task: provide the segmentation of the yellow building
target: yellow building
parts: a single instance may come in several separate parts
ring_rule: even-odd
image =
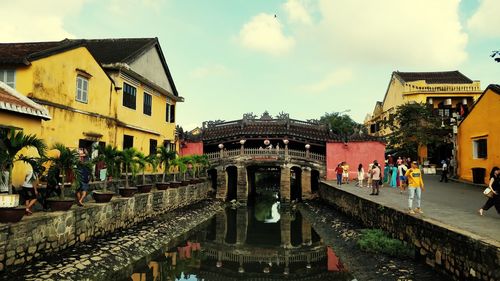
[[[480,85],[480,81],[473,81],[458,71],[436,72],[404,72],[396,71],[392,73],[383,101],[377,102],[371,116],[366,118],[364,122],[370,135],[383,137],[392,134],[390,127],[386,123],[392,120],[398,106],[408,103],[424,103],[432,105],[437,115],[442,117],[443,125],[448,125],[455,112],[458,116],[467,114],[469,108],[479,97],[481,93]],[[424,146],[419,153],[426,160],[427,150]]]
[[[485,173],[484,182],[487,182],[490,171],[495,166],[500,166],[500,128],[500,85],[489,85],[471,110],[467,117],[459,124],[457,137],[458,143],[458,173],[460,178],[469,181],[473,180],[472,168],[483,168]]]
[[[31,100],[4,83],[0,81],[0,129],[9,129],[13,128],[17,130],[23,130],[25,134],[34,134],[41,135],[42,120],[50,120],[51,118],[47,109]],[[13,171],[13,181],[14,185],[20,185],[24,178],[25,173],[28,168],[27,164],[20,162],[16,162]],[[19,152],[26,155],[36,153],[36,152],[33,148],[33,151],[26,150]],[[1,189],[2,193],[3,192],[8,190]]]
[[[66,40],[55,42],[20,43],[0,44],[0,79],[39,104],[47,107],[53,120],[43,121],[39,135],[50,146],[58,141],[69,147],[85,149],[91,154],[95,152],[97,145],[112,144],[120,149],[134,147],[146,154],[156,150],[156,146],[169,143],[175,150],[175,115],[176,103],[184,100],[178,94],[157,38],[139,38],[135,39]]]

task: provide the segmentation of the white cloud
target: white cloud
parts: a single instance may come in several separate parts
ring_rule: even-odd
[[[315,83],[303,87],[303,90],[310,93],[320,93],[330,89],[335,86],[339,86],[352,80],[353,78],[353,72],[349,69],[337,69],[339,70],[332,71],[326,75],[323,79]]]
[[[483,35],[494,37],[500,36],[500,1],[496,0],[482,0],[478,8],[474,14],[470,17],[467,23],[467,27],[472,31],[477,32]]]
[[[62,0],[38,1],[21,0],[17,1],[4,1],[0,10],[0,42],[7,42],[38,41],[59,40],[66,38],[74,38],[75,36],[66,30],[64,26],[64,19],[74,13],[78,12],[83,4],[85,0],[76,0],[72,1]]]
[[[364,64],[385,64],[395,68],[419,68],[423,67],[427,70],[432,70],[440,68],[454,68],[467,59],[467,54],[465,50],[468,38],[460,23],[458,14],[459,0],[421,0],[417,1],[389,0],[368,1],[362,0],[318,0],[316,8],[321,18],[320,23],[311,25],[298,39],[321,46],[325,57],[338,61],[358,62]],[[300,30],[307,29],[305,24]]]
[[[240,44],[246,48],[274,55],[278,55],[289,52],[293,48],[295,41],[292,37],[286,36],[283,32],[283,27],[279,20],[272,15],[265,13],[261,13],[252,18],[249,22],[244,25],[240,31],[239,38]]]
[[[226,76],[230,74],[230,72],[228,68],[223,65],[219,64],[213,64],[211,65],[203,66],[195,68],[191,73],[192,78],[202,79],[204,78],[218,76],[218,77],[222,76]]]
[[[305,4],[303,1],[295,0],[288,0],[283,6],[291,22],[301,23],[302,24],[311,25],[312,21],[311,16],[307,9],[306,10]]]

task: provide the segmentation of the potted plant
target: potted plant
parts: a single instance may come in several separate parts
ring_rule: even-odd
[[[137,151],[133,148],[128,148],[119,152],[118,157],[123,166],[123,169],[125,173],[125,186],[120,188],[119,187],[119,192],[122,197],[132,197],[137,191],[137,187],[129,187],[129,173],[130,171],[134,177],[135,175],[135,170],[133,167],[138,161],[137,155]]]
[[[60,171],[62,180],[61,191],[59,197],[54,198],[50,198],[47,200],[50,208],[53,211],[66,211],[70,209],[73,204],[75,199],[70,197],[65,197],[65,186],[73,187],[75,180],[79,182],[80,174],[80,165],[82,165],[78,151],[75,149],[71,149],[60,143],[56,143],[51,149],[57,151],[57,155],[46,158],[50,162],[51,168],[55,168]]]
[[[209,161],[207,156],[205,155],[193,155],[192,158],[193,158],[193,162],[194,174],[195,179],[197,179],[197,183],[204,181],[206,178],[201,177],[200,175],[209,165]]]
[[[145,171],[148,164],[149,164],[147,158],[143,153],[137,151],[136,156],[136,164],[138,168],[142,173],[142,184],[138,185],[136,185],[137,188],[139,193],[148,193],[150,192],[152,188],[152,184],[146,184],[146,180]]]
[[[181,173],[187,169],[187,168],[180,156],[179,158],[175,158],[170,161],[170,165],[169,172],[174,175],[173,176],[173,180],[170,184],[171,188],[176,188],[184,184],[180,181],[177,181],[177,176]],[[185,182],[184,185],[188,185]]]
[[[104,147],[98,146],[98,156],[94,160],[95,163],[100,162],[104,162],[106,169],[106,173],[103,184],[103,190],[93,191],[92,196],[96,203],[105,203],[110,202],[115,193],[107,190],[108,185],[108,181],[113,177],[117,175],[119,171],[119,157],[118,150],[114,146],[108,145]]]
[[[23,161],[29,164],[33,163],[34,158],[27,157],[18,153],[25,148],[35,148],[40,156],[44,155],[46,148],[45,142],[34,135],[26,135],[21,131],[16,131],[13,129],[0,129],[0,192],[8,192],[5,194],[0,194],[0,222],[16,222],[21,220],[25,212],[25,207],[19,207],[19,194],[13,194],[12,181],[12,172],[15,161]]]
[[[170,163],[176,156],[176,152],[174,151],[168,150],[170,149],[164,146],[162,146],[157,148],[157,158],[159,165],[159,166],[163,168],[162,179],[161,183],[157,183],[156,186],[159,189],[166,189],[171,186],[175,186],[177,184],[175,183],[167,183],[166,178],[166,176],[170,169]]]
[[[176,175],[180,173],[182,180],[180,181],[180,185],[182,186],[186,186],[191,182],[188,180],[186,180],[186,173],[188,169],[188,159],[185,155],[184,157],[179,157],[173,160],[172,159],[171,165],[173,169],[174,175],[174,183],[176,179]]]

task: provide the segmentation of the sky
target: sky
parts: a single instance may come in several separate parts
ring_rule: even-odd
[[[259,116],[266,110],[273,116],[285,111],[293,118],[302,120],[318,118],[328,112],[345,112],[358,122],[362,122],[367,114],[372,112],[376,102],[382,100],[393,71],[439,71],[458,70],[473,80],[480,80],[483,90],[491,83],[500,84],[500,65],[490,57],[492,50],[500,50],[500,0],[293,0],[214,0],[210,1],[182,0],[19,0],[3,2],[0,11],[0,42],[24,42],[61,40],[65,38],[95,38],[158,37],[179,94],[186,100],[178,105],[176,122],[185,129],[193,129],[204,121],[220,119],[226,121],[240,119],[244,113],[252,112]]]

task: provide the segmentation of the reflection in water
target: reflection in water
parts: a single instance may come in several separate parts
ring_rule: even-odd
[[[299,212],[280,210],[281,214],[277,214],[279,203],[275,198],[261,204],[257,201],[254,208],[247,208],[229,209],[216,215],[204,229],[192,235],[188,240],[163,250],[152,258],[135,267],[134,272],[130,279],[134,281],[199,280],[279,280],[285,279],[290,280],[349,280],[353,279],[331,247],[327,247],[322,240],[307,221]]]
[[[273,190],[267,190],[257,194],[257,199],[254,206],[255,212],[255,220],[268,223],[275,223],[279,221],[280,217],[279,211],[280,203],[278,200],[278,192]]]

